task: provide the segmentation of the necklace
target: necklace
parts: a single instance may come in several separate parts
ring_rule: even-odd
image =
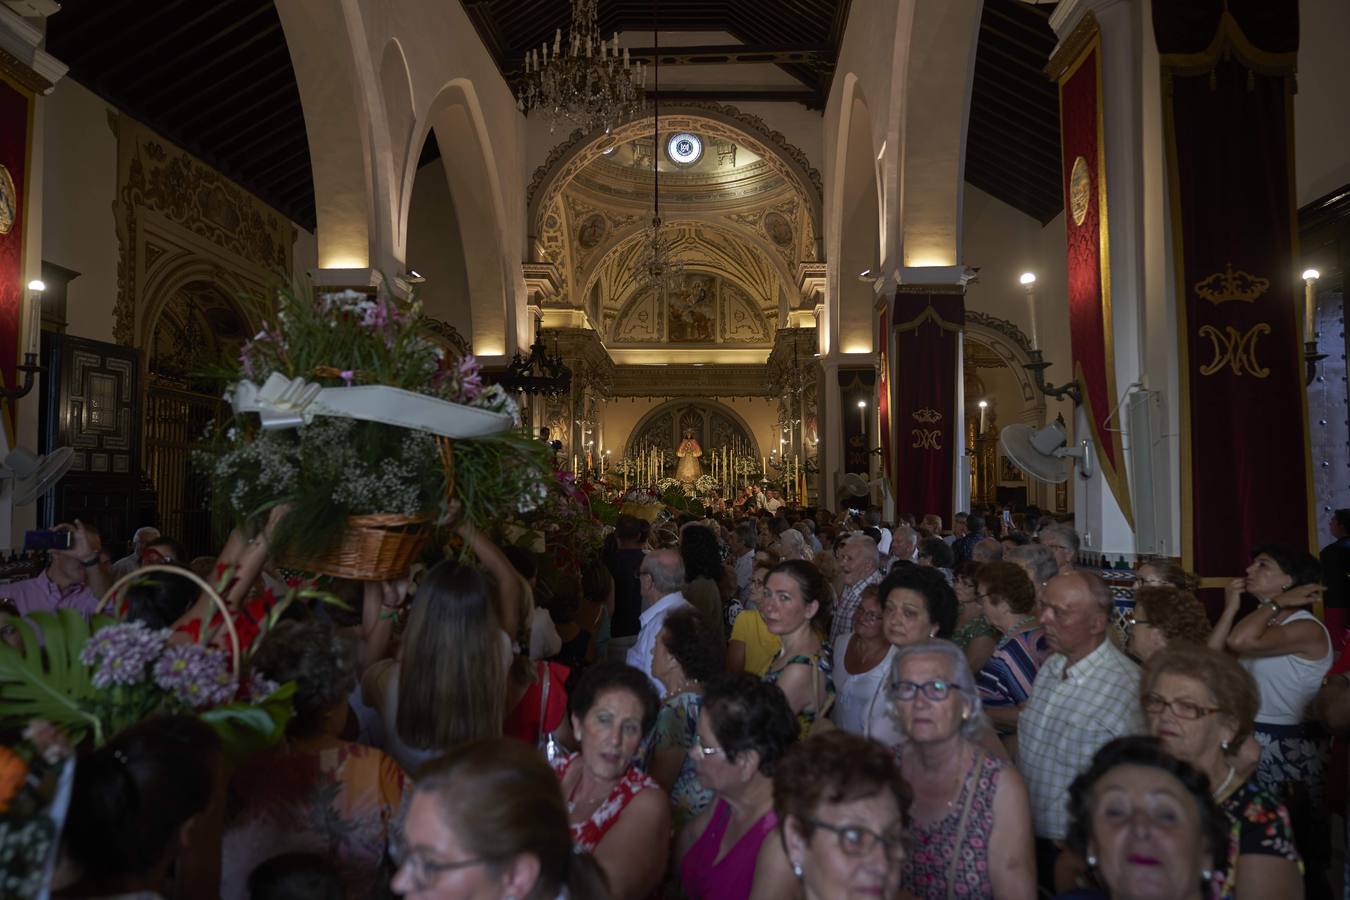
[[[1229,765],[1227,776],[1219,786],[1213,793],[1213,797],[1217,800],[1222,800],[1226,796],[1225,792],[1234,778],[1235,774],[1234,766]]]

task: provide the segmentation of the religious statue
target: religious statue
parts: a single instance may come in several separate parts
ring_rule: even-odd
[[[678,462],[675,474],[676,480],[684,484],[693,484],[703,474],[700,459],[702,452],[699,442],[695,439],[693,429],[685,431],[684,439],[680,444],[676,452]]]

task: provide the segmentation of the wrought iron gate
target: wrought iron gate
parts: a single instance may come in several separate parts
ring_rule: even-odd
[[[181,541],[191,556],[213,554],[219,545],[214,534],[210,504],[210,485],[208,477],[194,466],[191,456],[209,425],[215,423],[224,414],[224,403],[217,397],[197,393],[161,383],[153,383],[146,393],[145,412],[145,441],[148,474],[157,491],[157,509],[160,532]]]

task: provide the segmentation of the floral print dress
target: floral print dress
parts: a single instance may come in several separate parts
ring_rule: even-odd
[[[676,833],[705,809],[714,797],[714,792],[704,788],[697,777],[695,765],[689,755],[697,730],[697,724],[702,702],[701,692],[687,691],[671,696],[663,703],[654,729],[653,750],[673,750],[682,752],[683,762],[670,795],[673,815],[673,825]]]
[[[1260,855],[1284,858],[1297,864],[1302,874],[1303,866],[1294,844],[1293,833],[1288,811],[1272,794],[1262,789],[1253,777],[1221,804],[1230,822],[1230,837],[1224,870],[1215,872],[1211,884],[1211,900],[1233,900],[1237,890],[1237,865],[1241,855]]]
[[[619,780],[605,801],[601,803],[587,820],[569,825],[574,851],[593,853],[611,827],[617,822],[628,803],[642,791],[648,789],[661,789],[656,781],[636,766],[631,766]],[[551,760],[550,764],[561,783],[571,765],[580,760],[580,753],[574,753],[565,757]]]

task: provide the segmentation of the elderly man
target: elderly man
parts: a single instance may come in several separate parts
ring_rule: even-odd
[[[26,617],[35,612],[53,612],[60,609],[75,609],[87,618],[93,613],[100,599],[112,584],[111,574],[108,564],[103,560],[100,540],[96,530],[76,520],[74,526],[66,524],[56,526],[54,530],[71,531],[73,535],[70,550],[52,550],[47,568],[36,577],[12,583],[0,588],[0,595],[13,600],[19,615]]]
[[[905,524],[900,524],[893,530],[889,553],[893,561],[901,560],[918,563],[918,535],[914,528]]]
[[[972,513],[966,519],[964,527],[964,533],[954,541],[953,546],[956,566],[959,567],[964,562],[973,558],[973,551],[976,544],[984,538],[984,521],[982,517]]]
[[[652,675],[651,669],[654,646],[667,614],[675,609],[690,605],[682,593],[685,577],[685,568],[678,550],[659,550],[648,554],[641,564],[639,576],[643,608],[640,618],[640,630],[635,644],[627,651],[627,663],[645,673],[651,680],[659,695],[664,696],[666,687]]]
[[[871,537],[856,533],[843,540],[838,552],[838,557],[843,576],[844,586],[840,593],[831,624],[830,647],[835,646],[839,638],[852,632],[852,622],[854,614],[861,602],[863,590],[870,585],[880,583],[885,575],[879,568],[880,554],[877,544]]]
[[[1040,668],[1019,721],[1018,765],[1028,784],[1041,873],[1054,872],[1053,863],[1068,829],[1068,787],[1075,777],[1088,766],[1099,747],[1119,736],[1141,733],[1144,726],[1138,700],[1140,673],[1138,667],[1108,639],[1112,606],[1110,591],[1100,577],[1088,572],[1073,572],[1050,579],[1042,596],[1041,622],[1053,653]]]
[[[1067,574],[1074,570],[1074,562],[1080,549],[1080,539],[1078,533],[1071,527],[1065,524],[1053,523],[1041,529],[1038,536],[1039,543],[1051,550],[1058,564],[1060,574]]]
[[[736,524],[729,536],[728,542],[732,552],[737,583],[738,596],[743,600],[749,586],[753,572],[755,554],[758,548],[758,530],[752,521],[741,521]]]
[[[978,563],[997,561],[1003,559],[1003,548],[1000,542],[992,538],[983,538],[976,543],[971,551],[970,559]]]
[[[111,567],[111,574],[115,580],[135,571],[145,564],[143,558],[144,552],[162,535],[158,529],[148,526],[142,526],[133,533],[131,544],[131,553],[117,560]]]

